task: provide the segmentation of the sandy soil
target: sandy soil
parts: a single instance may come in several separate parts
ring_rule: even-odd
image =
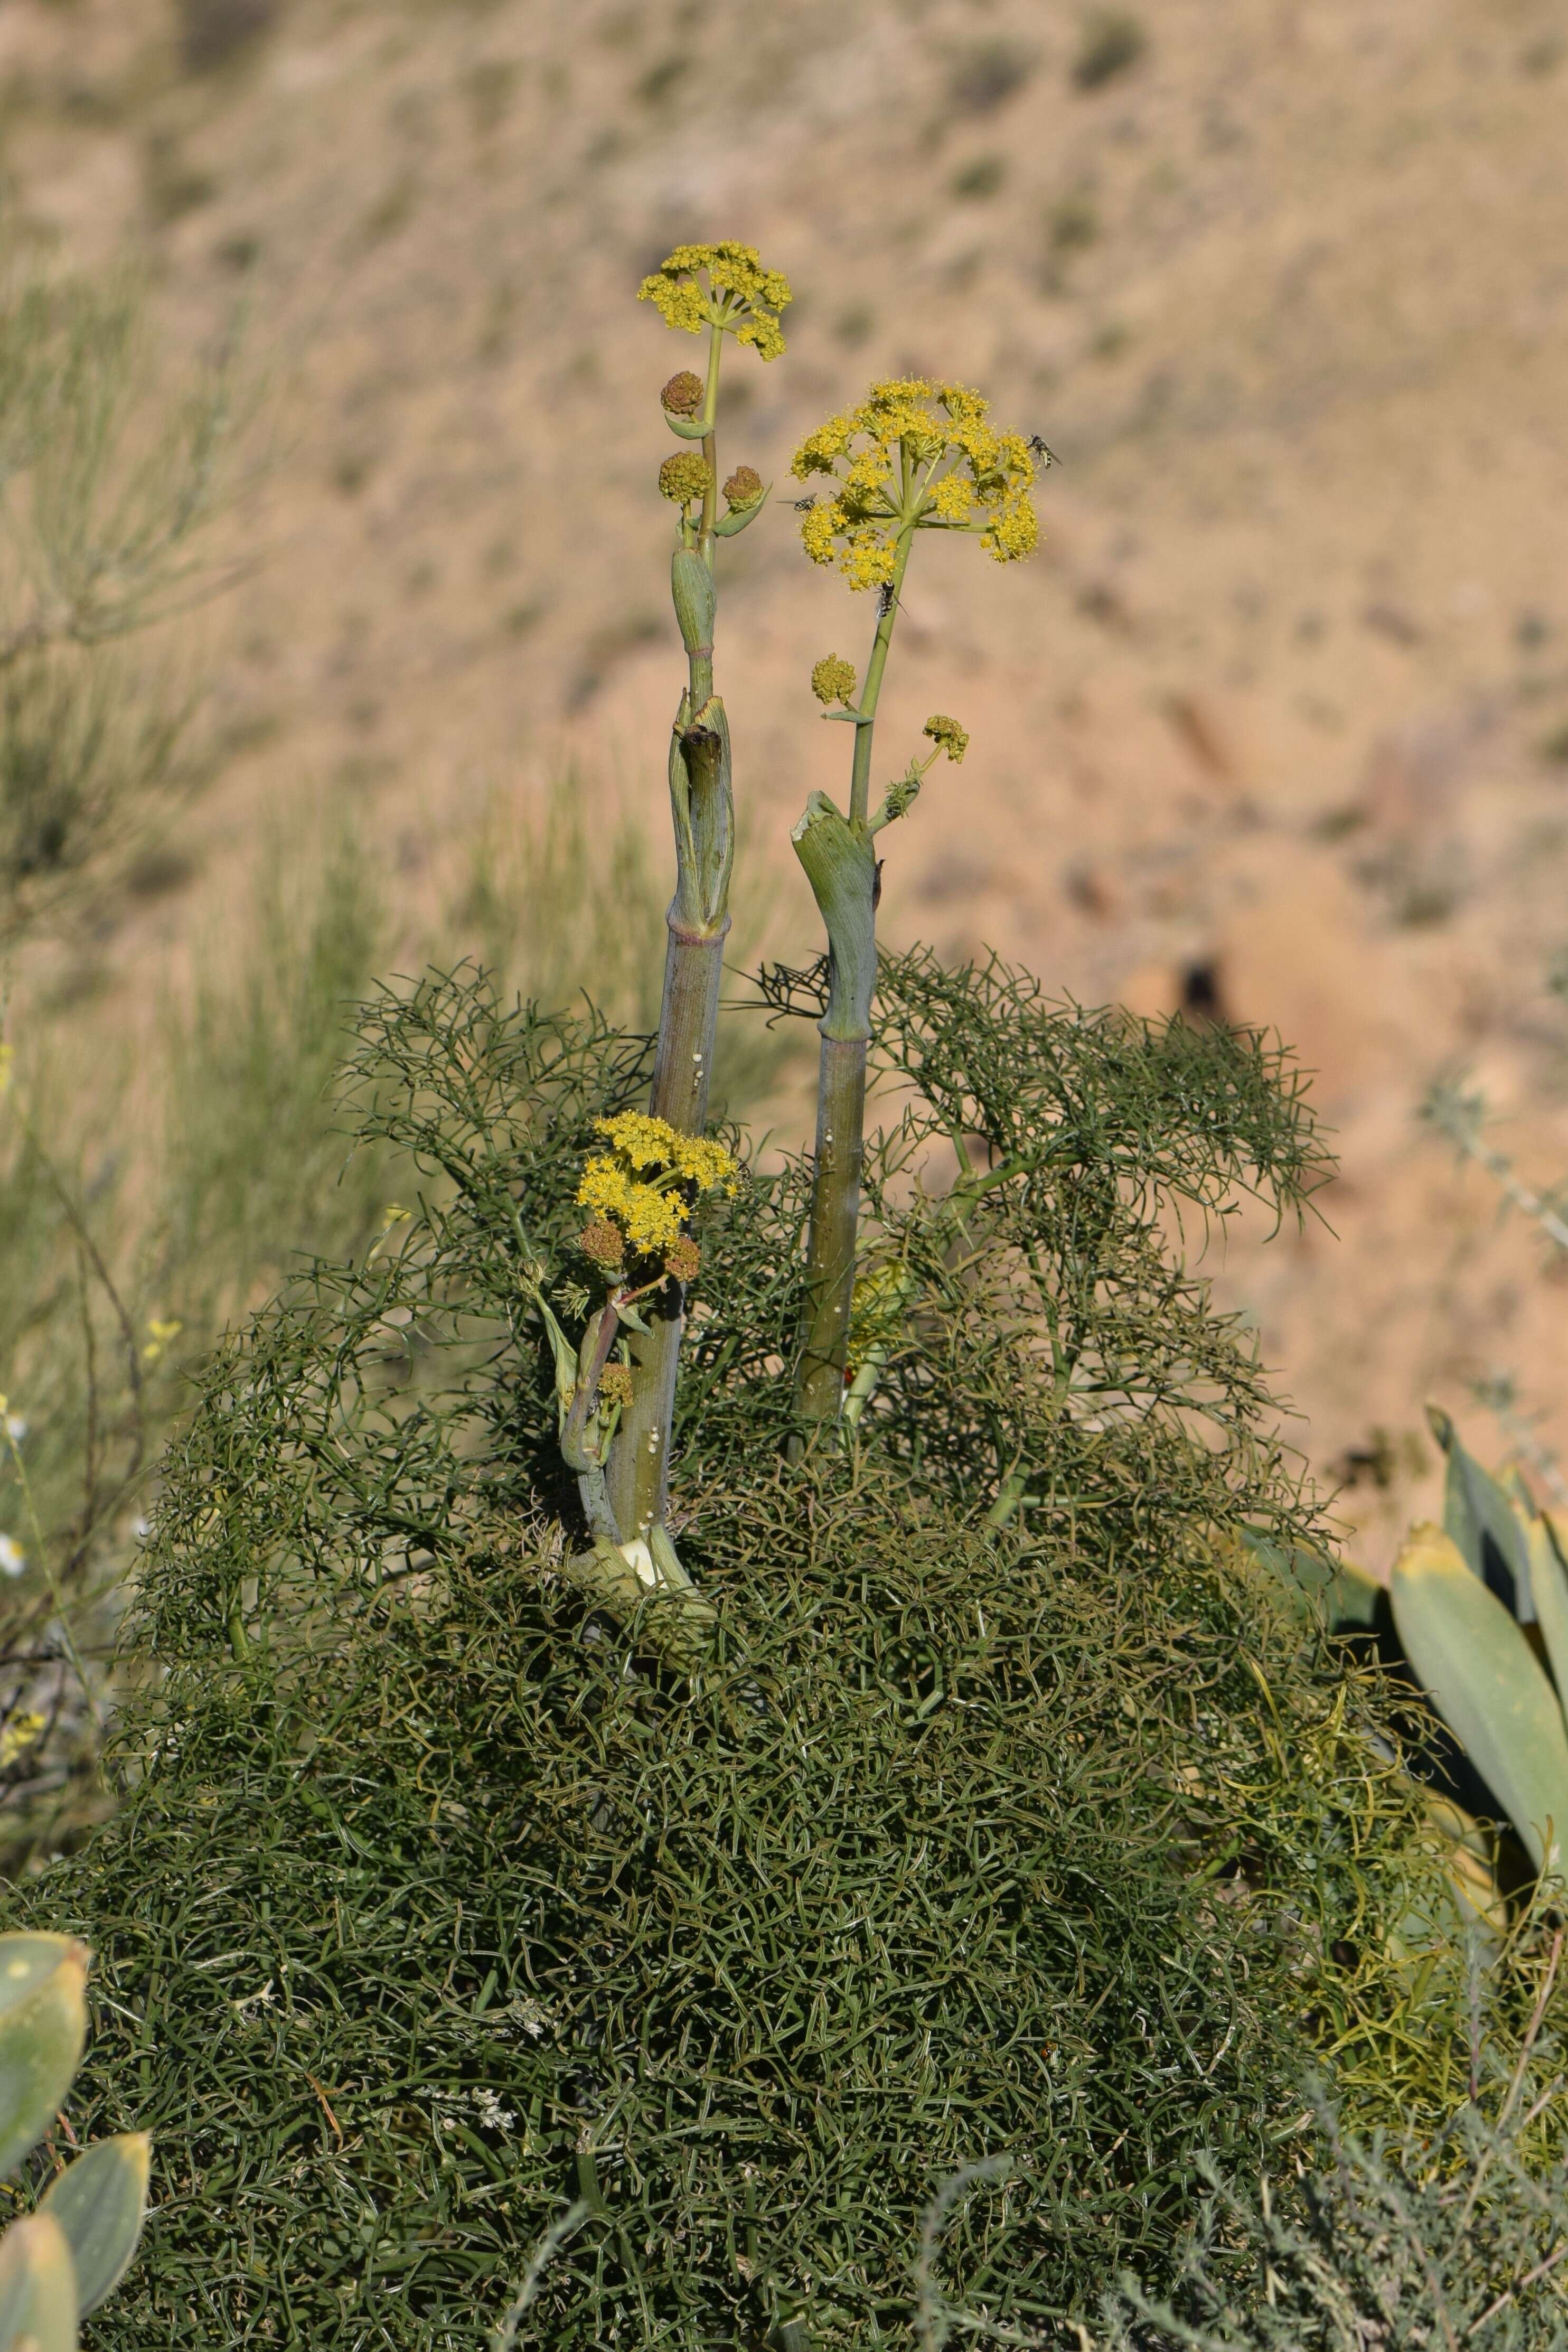
[[[1562,1296],[1541,1239],[1414,1117],[1433,1078],[1469,1071],[1499,1112],[1498,1140],[1538,1185],[1568,1170],[1568,1009],[1546,986],[1568,932],[1562,882],[1568,845],[1568,184],[1561,152],[1568,47],[1551,0],[1143,0],[1144,55],[1084,89],[1085,18],[1021,0],[789,0],[677,5],[197,0],[11,0],[0,16],[0,110],[14,239],[72,262],[142,250],[171,352],[200,349],[244,295],[274,442],[266,480],[230,529],[263,556],[204,627],[228,757],[198,817],[196,877],[130,919],[101,951],[123,978],[224,904],[264,823],[340,801],[366,817],[412,909],[494,792],[525,799],[570,764],[588,792],[657,810],[679,649],[666,603],[657,387],[691,350],[632,299],[639,276],[681,236],[739,236],[794,280],[788,356],[734,366],[723,452],[779,477],[801,432],[887,372],[957,375],[1061,457],[1041,490],[1042,552],[1005,572],[964,543],[921,548],[886,701],[889,747],[936,709],[959,715],[974,744],[893,844],[884,927],[959,955],[988,942],[1082,1000],[1192,1006],[1277,1029],[1310,1068],[1343,1163],[1321,1224],[1264,1244],[1243,1219],[1210,1263],[1301,1415],[1295,1433],[1376,1564],[1436,1486],[1421,1400],[1441,1397],[1487,1453],[1501,1442],[1466,1382],[1507,1366],[1548,1443],[1568,1439],[1558,1384]],[[777,949],[808,948],[812,917],[786,836],[810,783],[833,783],[841,735],[818,727],[806,677],[821,652],[859,653],[871,615],[802,557],[782,506],[733,550],[719,666],[755,858],[778,865]]]

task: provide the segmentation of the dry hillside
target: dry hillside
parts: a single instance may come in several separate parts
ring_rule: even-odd
[[[956,953],[990,942],[1080,998],[1207,1010],[1278,1028],[1312,1067],[1343,1161],[1322,1228],[1260,1246],[1239,1230],[1216,1271],[1305,1416],[1301,1440],[1381,1559],[1397,1512],[1433,1491],[1420,1401],[1440,1394],[1489,1451],[1498,1440],[1465,1381],[1507,1364],[1558,1439],[1559,1291],[1535,1237],[1413,1119],[1436,1074],[1473,1071],[1531,1179],[1568,1171],[1568,1009],[1546,986],[1568,935],[1568,179],[1562,151],[1568,37],[1557,0],[1135,0],[1143,47],[1119,20],[1037,0],[8,0],[0,13],[0,110],[12,239],[88,262],[132,243],[152,257],[160,324],[176,349],[211,338],[242,291],[270,391],[274,452],[258,498],[232,525],[261,556],[204,626],[228,757],[199,814],[190,879],[128,919],[99,951],[116,978],[170,956],[235,881],[263,819],[340,798],[364,814],[411,906],[495,790],[525,797],[569,764],[588,793],[658,807],[678,647],[664,596],[657,385],[687,354],[632,297],[640,274],[680,237],[741,236],[794,280],[788,357],[734,366],[727,451],[777,478],[802,430],[879,373],[956,374],[1052,446],[1040,555],[1005,573],[962,542],[921,549],[886,711],[895,725],[952,709],[974,743],[893,845],[885,928]],[[806,673],[821,652],[859,653],[870,614],[802,558],[783,505],[735,547],[720,660],[754,856],[778,865],[778,948],[811,938],[786,834],[811,782],[832,782],[840,737],[817,726]]]

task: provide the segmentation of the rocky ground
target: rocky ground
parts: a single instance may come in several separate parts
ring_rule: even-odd
[[[1319,1223],[1264,1244],[1243,1220],[1209,1262],[1303,1417],[1293,1428],[1375,1564],[1436,1486],[1421,1400],[1441,1397],[1486,1454],[1502,1442],[1466,1382],[1507,1366],[1548,1443],[1568,1440],[1557,1381],[1562,1297],[1544,1243],[1414,1116],[1434,1078],[1469,1072],[1500,1115],[1494,1137],[1537,1185],[1568,1171],[1568,1009],[1547,984],[1568,940],[1568,178],[1561,165],[1568,52],[1556,0],[1140,0],[1138,22],[1020,0],[688,0],[664,10],[622,1],[9,0],[0,15],[0,117],[13,247],[69,264],[141,252],[171,353],[200,349],[243,299],[271,444],[258,487],[226,528],[256,560],[203,624],[225,757],[168,884],[94,949],[118,1005],[235,891],[260,825],[340,803],[367,824],[413,917],[494,794],[526,801],[568,767],[598,805],[658,805],[679,651],[664,593],[657,386],[689,354],[632,296],[639,278],[678,238],[738,236],[794,281],[786,358],[734,365],[724,452],[779,477],[800,434],[880,373],[956,375],[1054,449],[1037,559],[1004,572],[962,541],[921,548],[884,708],[890,744],[935,709],[956,712],[974,741],[893,843],[884,927],[956,955],[991,943],[1074,996],[1263,1024],[1301,1051],[1343,1163]],[[871,615],[802,557],[782,503],[733,549],[720,658],[753,859],[777,866],[774,947],[807,948],[811,913],[786,842],[807,788],[836,779],[806,679],[820,653],[859,654]]]

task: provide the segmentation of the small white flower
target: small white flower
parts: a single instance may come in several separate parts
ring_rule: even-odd
[[[11,1444],[19,1448],[28,1434],[29,1425],[26,1419],[19,1414],[8,1413],[5,1418],[5,1433]]]
[[[19,1545],[8,1535],[0,1532],[0,1572],[11,1577],[20,1576],[26,1564],[26,1555]]]
[[[497,2094],[489,2088],[482,2088],[473,2095],[474,2107],[482,2124],[487,2127],[501,2133],[508,2132],[517,2120],[515,2112],[504,2106]]]

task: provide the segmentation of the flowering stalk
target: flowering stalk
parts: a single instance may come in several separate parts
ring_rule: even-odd
[[[723,485],[724,510],[719,512],[716,420],[720,362],[727,333],[769,361],[784,350],[777,312],[791,299],[784,278],[761,267],[756,250],[729,242],[678,247],[639,290],[677,331],[707,334],[706,374],[681,371],[661,395],[665,423],[685,446],[660,467],[660,490],[678,509],[677,543],[672,558],[672,597],[688,662],[688,678],[672,728],[668,773],[678,873],[668,913],[665,973],[650,1113],[682,1136],[700,1136],[706,1123],[734,852],[734,814],[728,726],[713,682],[716,541],[744,530],[762,509],[768,490],[752,467],[738,466]],[[646,1301],[629,1341],[630,1391],[607,1461],[607,1505],[622,1540],[647,1542],[665,1526],[670,1434],[688,1276],[671,1271]]]
[[[813,1186],[800,1351],[795,1379],[795,1407],[803,1423],[837,1425],[844,1405],[863,1152],[866,1070],[876,969],[875,924],[881,874],[873,837],[911,806],[937,753],[961,761],[968,738],[954,719],[937,714],[925,724],[933,750],[913,760],[871,813],[870,787],[876,710],[915,533],[933,529],[977,534],[997,562],[1011,562],[1031,551],[1039,528],[1029,494],[1036,474],[1030,443],[988,425],[985,401],[960,385],[906,380],[874,384],[862,405],[823,425],[801,445],[791,467],[798,479],[827,476],[831,491],[807,502],[801,539],[813,561],[842,571],[852,589],[877,591],[878,616],[863,688],[857,702],[855,669],[834,655],[815,665],[811,685],[826,714],[855,728],[848,814],[822,792],[813,791],[791,837],[818,903],[828,936],[829,1000],[822,1022]]]

